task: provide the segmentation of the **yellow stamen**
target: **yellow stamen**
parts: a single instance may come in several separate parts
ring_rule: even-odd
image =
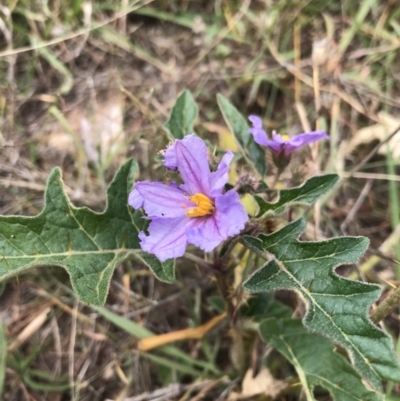
[[[291,138],[287,135],[286,134],[282,135],[282,140],[283,138],[286,142],[287,141]]]
[[[189,197],[189,200],[195,203],[198,206],[191,209],[186,212],[186,215],[190,217],[198,217],[205,216],[211,214],[215,211],[215,207],[212,201],[205,195],[200,193],[193,194],[195,195]]]

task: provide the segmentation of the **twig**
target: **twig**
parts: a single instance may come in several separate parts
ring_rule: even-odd
[[[184,256],[185,258],[190,260],[194,262],[199,265],[208,269],[214,270],[213,265],[214,264],[210,263],[199,257],[190,253],[185,253]]]
[[[396,175],[390,174],[378,173],[356,172],[353,173],[349,172],[344,172],[340,173],[342,181],[343,181],[350,178],[369,179],[376,180],[381,180],[394,181],[398,182],[400,181],[400,177]]]
[[[382,146],[391,140],[400,130],[400,126],[398,126],[390,135],[378,144],[365,156],[363,160],[352,169],[348,174],[347,178],[351,177],[353,173],[354,173],[361,169],[378,151],[381,147]]]
[[[373,184],[373,182],[370,178],[366,183],[359,196],[357,200],[354,204],[350,211],[347,215],[346,218],[340,227],[343,234],[345,234],[346,229],[349,224],[353,219],[355,215],[358,211],[367,196],[371,189]]]
[[[135,310],[124,314],[125,317],[131,319],[144,314],[148,313],[156,308],[163,306],[167,305],[166,304],[175,300],[182,296],[182,291],[179,291],[181,292],[175,293],[159,301]]]

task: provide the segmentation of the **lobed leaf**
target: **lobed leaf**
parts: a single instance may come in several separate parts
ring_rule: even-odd
[[[197,118],[198,114],[198,109],[192,95],[189,90],[185,90],[177,99],[173,107],[169,118],[165,125],[168,130],[170,134],[171,139],[181,139],[185,136],[194,132],[194,124]]]
[[[313,388],[318,385],[327,389],[335,401],[383,401],[383,397],[365,388],[361,378],[344,356],[335,352],[333,344],[328,339],[304,329],[300,319],[284,319],[270,318],[263,321],[260,325],[260,333],[263,340],[271,345],[281,353],[293,364],[302,383],[303,389],[308,401],[314,401]]]
[[[217,98],[218,104],[226,123],[233,134],[244,157],[254,168],[261,176],[264,176],[266,172],[266,167],[265,154],[263,150],[254,140],[252,136],[249,132],[249,126],[247,122],[244,118],[238,111],[225,97],[218,93]]]
[[[51,265],[63,267],[69,273],[73,289],[82,302],[94,305],[103,305],[108,293],[109,283],[114,269],[127,259],[139,260],[148,266],[161,281],[174,282],[174,264],[172,260],[162,263],[152,255],[142,252],[139,245],[138,233],[145,223],[140,212],[129,208],[127,201],[129,192],[132,188],[134,176],[137,171],[137,162],[130,160],[121,167],[107,191],[108,204],[104,213],[97,213],[85,207],[79,209],[72,206],[64,190],[60,168],[55,168],[50,174],[45,195],[45,205],[43,211],[36,217],[14,216],[0,216],[0,280],[16,275],[30,268]]]
[[[361,257],[368,245],[368,239],[361,237],[346,237],[317,242],[300,242],[296,239],[304,231],[306,224],[302,218],[269,235],[261,234],[258,238],[247,236],[243,238],[247,246],[266,259],[271,259],[244,283],[244,289],[253,292],[269,291],[286,288],[298,292],[307,305],[307,313],[302,322],[307,328],[330,338],[347,349],[357,370],[375,388],[382,392],[381,377],[400,382],[400,366],[394,355],[392,343],[388,335],[372,324],[367,314],[372,304],[379,296],[381,291],[379,286],[346,279],[334,273],[334,268],[342,264],[354,263]]]
[[[255,199],[259,207],[259,212],[257,218],[266,215],[278,215],[283,213],[289,205],[294,205],[298,204],[303,205],[313,205],[319,197],[333,187],[339,179],[339,176],[335,174],[326,174],[328,175],[316,176],[309,179],[299,187],[284,189],[279,192],[279,199],[274,203],[269,203],[259,196],[254,196]]]

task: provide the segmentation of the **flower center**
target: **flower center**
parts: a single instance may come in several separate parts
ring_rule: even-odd
[[[291,138],[287,135],[286,134],[282,135],[282,140],[283,138],[286,142],[287,141]]]
[[[199,193],[197,193],[192,196],[189,197],[189,200],[195,203],[198,206],[191,209],[186,212],[186,215],[190,217],[198,217],[205,216],[211,214],[215,211],[215,206],[211,200],[206,195]]]

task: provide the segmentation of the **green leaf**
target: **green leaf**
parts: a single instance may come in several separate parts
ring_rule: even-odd
[[[133,254],[134,258],[141,261],[150,268],[155,276],[160,280],[169,283],[175,282],[175,259],[169,259],[162,263],[154,256],[145,252],[139,251]]]
[[[293,314],[293,310],[289,307],[274,299],[272,293],[262,293],[260,294],[253,294],[240,308],[240,315],[255,322],[259,322],[267,317],[272,317],[285,318],[289,317]],[[220,296],[211,296],[207,298],[207,302],[211,305],[213,309],[220,313],[225,312],[225,304],[223,298]]]
[[[222,297],[217,295],[215,296],[216,295],[207,297],[207,302],[212,308],[214,310],[217,312],[222,313],[225,311],[225,303]]]
[[[269,308],[274,301],[273,298],[273,294],[269,293],[262,293],[260,294],[254,294],[242,305],[240,309],[241,315],[252,319],[258,321],[265,319],[265,316],[268,315]]]
[[[36,391],[47,392],[61,392],[68,389],[72,386],[68,381],[68,377],[61,377],[52,375],[48,375],[48,378],[46,373],[39,370],[29,369],[28,370],[21,372],[20,376],[24,384],[29,388]],[[48,382],[45,382],[47,378]]]
[[[178,98],[175,103],[172,109],[169,119],[164,126],[168,129],[171,139],[181,139],[185,136],[194,132],[194,124],[197,118],[198,114],[198,109],[193,97],[189,90],[185,90]]]
[[[274,203],[269,203],[259,196],[254,196],[254,197],[258,204],[259,208],[258,218],[265,215],[277,215],[282,214],[289,205],[294,205],[298,204],[303,205],[313,205],[319,197],[333,187],[339,179],[339,176],[335,174],[327,174],[329,175],[316,176],[307,180],[302,186],[288,189],[284,189],[279,192],[279,199]]]
[[[335,352],[331,341],[317,334],[306,331],[302,325],[300,319],[282,319],[270,318],[260,323],[260,333],[263,340],[271,345],[284,355],[294,366],[302,383],[304,391],[308,401],[314,401],[313,388],[318,385],[327,389],[335,401],[378,401],[384,399],[378,394],[366,389],[359,374],[353,368],[345,357]]]
[[[289,318],[293,315],[293,311],[291,308],[276,300],[273,300],[269,306],[264,316],[264,319],[267,315],[268,317],[281,318]]]
[[[107,191],[108,204],[106,210],[99,214],[85,207],[79,209],[72,206],[64,190],[60,168],[55,168],[50,174],[45,195],[45,207],[37,217],[11,216],[0,216],[0,280],[16,275],[32,267],[53,265],[65,268],[70,276],[72,287],[81,301],[88,304],[101,305],[105,302],[113,270],[127,259],[138,259],[148,266],[160,280],[170,282],[174,281],[174,266],[171,260],[162,264],[156,258],[141,251],[139,244],[138,233],[145,223],[140,212],[129,208],[127,201],[129,192],[132,188],[134,176],[137,171],[137,162],[130,160],[121,167]]]
[[[218,93],[217,97],[217,101],[226,123],[233,134],[242,154],[245,158],[261,176],[264,176],[266,172],[266,167],[265,154],[263,150],[254,140],[252,136],[249,132],[249,126],[243,116],[238,111],[225,97]]]
[[[244,284],[244,288],[252,292],[270,291],[284,288],[296,291],[307,304],[308,310],[303,322],[308,329],[327,336],[347,349],[358,372],[377,389],[382,392],[381,377],[400,382],[400,367],[395,357],[392,343],[388,335],[372,324],[367,313],[373,302],[379,297],[381,292],[379,286],[346,279],[335,274],[333,269],[342,264],[354,263],[361,257],[368,245],[368,239],[361,237],[343,237],[320,242],[300,242],[296,239],[304,231],[306,224],[302,218],[269,235],[262,234],[257,238],[247,236],[243,238],[247,246],[269,261],[249,278]]]

